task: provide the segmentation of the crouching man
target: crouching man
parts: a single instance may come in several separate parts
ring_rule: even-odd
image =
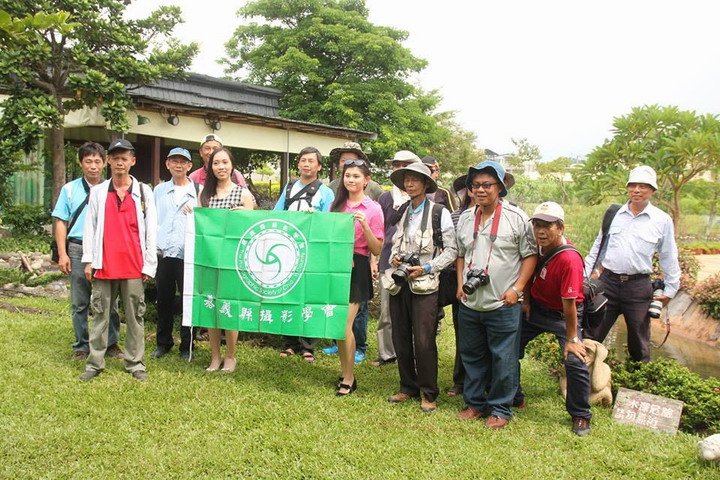
[[[581,325],[583,298],[583,274],[584,264],[582,256],[573,248],[564,236],[564,211],[561,206],[554,202],[546,202],[539,205],[531,218],[534,235],[539,248],[540,257],[530,291],[531,298],[529,312],[521,326],[520,353],[518,358],[523,358],[525,348],[530,341],[542,333],[547,332],[554,334],[558,340],[562,349],[567,378],[567,386],[566,408],[572,419],[572,431],[579,436],[589,434],[591,415],[589,402],[590,388],[590,377],[585,361],[586,354],[581,337]],[[523,404],[524,394],[520,385],[513,404]]]
[[[421,409],[425,412],[434,411],[437,407],[436,401],[439,391],[437,382],[438,368],[438,357],[436,339],[438,303],[439,272],[453,262],[457,255],[455,232],[449,211],[442,206],[438,207],[425,195],[436,191],[437,185],[426,165],[416,162],[393,172],[390,177],[393,184],[408,194],[411,200],[404,205],[405,211],[399,219],[390,256],[393,268],[388,269],[382,280],[391,295],[389,304],[392,327],[392,336],[400,377],[400,391],[387,399],[392,403],[400,403],[422,395]]]
[[[84,230],[83,253],[82,262],[86,264],[85,272],[87,280],[93,283],[91,305],[94,320],[90,340],[90,353],[87,360],[86,370],[79,379],[87,382],[99,375],[105,368],[104,357],[108,342],[108,325],[111,308],[119,294],[124,308],[126,324],[125,359],[125,369],[141,382],[148,378],[143,362],[144,352],[144,316],[145,308],[143,282],[155,275],[157,264],[156,237],[157,220],[153,194],[149,187],[140,183],[128,173],[136,161],[134,146],[127,140],[121,139],[112,142],[108,149],[108,160],[111,170],[111,178],[92,188],[90,196]]]

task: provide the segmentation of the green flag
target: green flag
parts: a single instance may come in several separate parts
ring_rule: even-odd
[[[312,213],[277,211],[256,211],[197,208],[194,212],[194,228],[188,228],[185,247],[184,308],[183,325],[309,337],[344,339],[348,309],[354,237],[353,215],[336,213]]]

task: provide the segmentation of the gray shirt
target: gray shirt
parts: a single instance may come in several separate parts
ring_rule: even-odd
[[[490,236],[493,215],[479,226],[477,238],[473,250],[473,234],[476,208],[470,208],[463,212],[458,220],[457,231],[458,257],[466,260],[462,278],[467,279],[468,268],[472,262],[473,269],[484,269],[487,264],[490,284],[480,287],[463,302],[468,308],[479,311],[491,311],[504,306],[500,297],[513,286],[519,277],[522,259],[537,254],[537,247],[528,217],[521,209],[503,201],[497,237],[492,248],[488,264],[488,257],[491,245]]]

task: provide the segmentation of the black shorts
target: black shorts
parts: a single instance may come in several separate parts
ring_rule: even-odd
[[[357,254],[353,254],[353,266],[351,274],[351,279],[349,303],[360,303],[372,298],[374,294],[373,289],[373,285],[368,256]]]

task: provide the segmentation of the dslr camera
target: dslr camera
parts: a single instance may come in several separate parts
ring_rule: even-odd
[[[407,282],[409,273],[409,267],[420,265],[419,257],[417,253],[399,253],[396,257],[400,259],[401,265],[390,275],[396,285],[401,286]]]
[[[653,299],[650,304],[648,311],[648,315],[652,318],[660,318],[663,307],[663,303],[659,300]],[[656,279],[652,281],[653,297],[661,296],[665,287],[664,279]]]
[[[479,287],[484,286],[488,284],[490,280],[488,273],[483,269],[470,269],[467,273],[465,282],[462,287],[463,292],[467,295],[474,293]]]

